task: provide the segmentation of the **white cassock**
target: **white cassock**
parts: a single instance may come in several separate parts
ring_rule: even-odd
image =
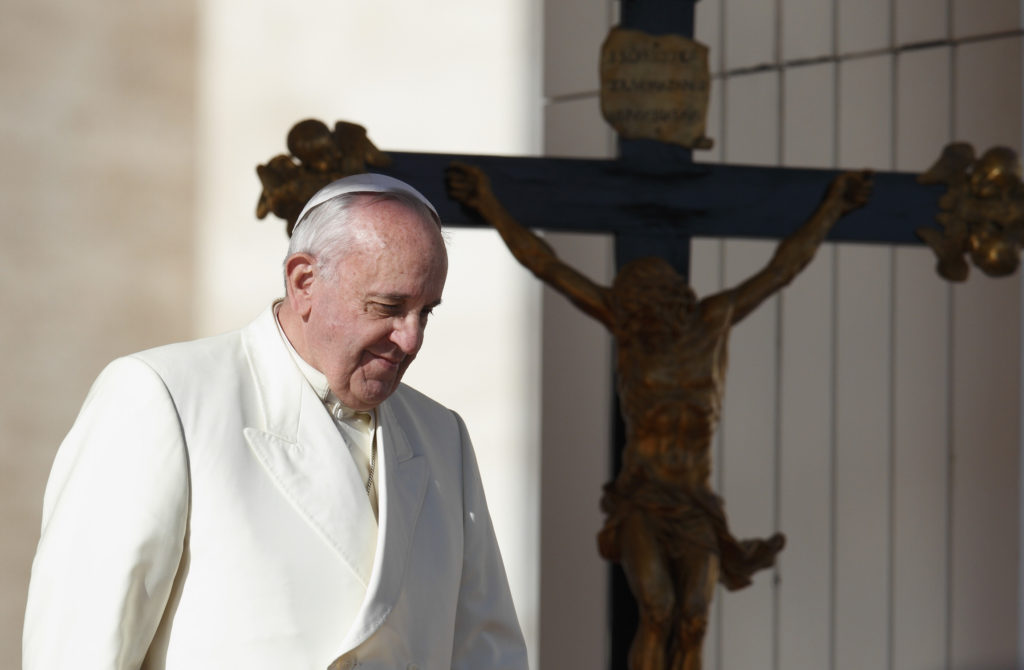
[[[526,653],[489,516],[471,443],[460,417],[404,384],[378,408],[376,477],[379,494],[379,528],[366,494],[366,483],[340,439],[337,425],[289,355],[270,308],[247,328],[226,335],[154,349],[113,361],[97,379],[74,426],[58,451],[44,500],[42,534],[32,572],[23,643],[23,670],[162,668],[174,670],[288,670],[338,668],[501,670],[527,668]]]

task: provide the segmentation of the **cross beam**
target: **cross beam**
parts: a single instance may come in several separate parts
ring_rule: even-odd
[[[459,161],[477,165],[487,173],[497,196],[523,226],[550,231],[611,233],[619,237],[713,237],[782,238],[792,232],[818,204],[838,170],[707,164],[694,163],[670,174],[646,174],[629,170],[618,160],[518,157],[388,152],[394,163],[382,171],[414,185],[436,206],[444,223],[459,226],[479,226],[481,222],[446,196],[443,174],[449,162]],[[921,244],[914,232],[919,227],[933,227],[943,186],[918,184],[913,173],[877,172],[874,178],[874,190],[868,205],[842,218],[827,236],[832,241]]]

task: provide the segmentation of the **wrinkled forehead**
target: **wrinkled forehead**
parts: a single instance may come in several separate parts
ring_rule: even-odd
[[[438,267],[447,268],[447,249],[442,231],[427,215],[417,203],[383,194],[360,194],[358,203],[353,206],[347,226],[350,243],[349,253],[368,253],[372,256],[388,256],[401,263],[431,263]]]

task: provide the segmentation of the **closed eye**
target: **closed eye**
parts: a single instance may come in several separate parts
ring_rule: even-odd
[[[386,316],[394,316],[400,314],[402,310],[402,305],[378,302],[373,302],[370,307],[379,314]]]

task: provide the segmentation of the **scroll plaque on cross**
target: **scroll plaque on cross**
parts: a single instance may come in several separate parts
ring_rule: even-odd
[[[642,31],[616,28],[609,33],[602,47],[600,71],[601,77],[601,112],[621,137],[629,139],[648,139],[680,145],[688,148],[709,149],[713,141],[704,135],[710,90],[708,47],[680,35],[650,35]]]

